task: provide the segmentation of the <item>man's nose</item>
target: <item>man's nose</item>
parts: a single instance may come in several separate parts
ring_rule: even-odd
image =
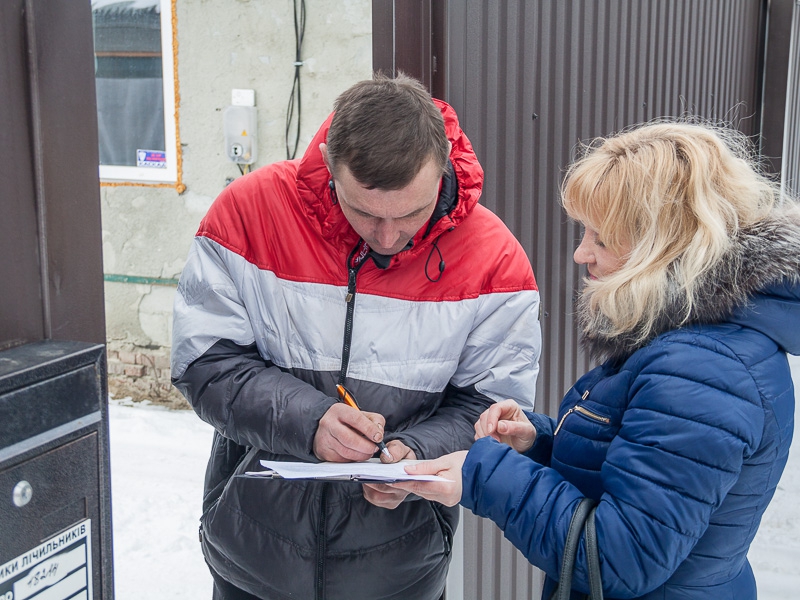
[[[390,219],[383,219],[378,224],[375,231],[375,238],[385,249],[393,246],[399,238],[399,233],[398,228],[394,221]]]

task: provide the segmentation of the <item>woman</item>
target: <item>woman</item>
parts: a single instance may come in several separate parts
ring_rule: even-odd
[[[573,259],[587,266],[589,277],[578,303],[584,346],[601,365],[580,378],[562,401],[558,419],[522,412],[512,400],[498,403],[483,414],[476,426],[476,442],[471,449],[409,468],[409,472],[439,474],[458,483],[402,483],[395,486],[445,504],[460,504],[497,523],[510,541],[547,575],[542,598],[549,598],[556,585],[568,524],[581,497],[598,500],[596,519],[605,598],[755,600],[756,585],[746,554],[787,460],[793,428],[794,394],[785,352],[800,354],[800,214],[753,165],[741,134],[686,122],[649,124],[597,142],[569,169],[561,193],[568,216],[581,222],[585,231]],[[588,592],[585,549],[580,543],[572,589]]]

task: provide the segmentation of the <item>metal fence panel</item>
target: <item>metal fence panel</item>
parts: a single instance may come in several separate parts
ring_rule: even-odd
[[[572,306],[583,273],[571,259],[578,239],[578,228],[567,220],[558,203],[558,187],[578,141],[617,131],[632,124],[664,116],[690,115],[728,121],[749,135],[758,132],[764,3],[758,0],[512,0],[500,2],[449,0],[446,12],[446,98],[456,109],[487,173],[482,201],[504,220],[521,242],[533,264],[542,297],[543,352],[536,407],[553,415],[564,392],[590,365],[580,348]],[[466,513],[464,521],[464,597],[468,599],[528,599],[536,597],[541,575],[503,539],[495,526]]]
[[[785,192],[796,198],[800,198],[800,0],[796,0],[793,13],[790,50],[789,73],[787,91],[784,143],[782,155],[782,182]]]

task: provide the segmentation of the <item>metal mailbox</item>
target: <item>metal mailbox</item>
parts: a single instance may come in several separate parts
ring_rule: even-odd
[[[81,342],[43,340],[0,352],[0,600],[60,600],[113,598],[113,593],[105,351],[104,345]]]

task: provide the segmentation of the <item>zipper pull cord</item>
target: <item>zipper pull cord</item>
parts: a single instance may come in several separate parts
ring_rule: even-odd
[[[362,255],[359,260],[356,260],[357,255],[360,250],[363,250],[364,244],[363,240],[359,240],[359,242],[353,249],[349,255],[347,260],[348,278],[347,291],[345,299],[346,303],[346,312],[343,337],[342,360],[338,380],[339,385],[344,385],[348,368],[351,348],[355,301],[357,277],[359,270],[365,263],[366,254]]]

